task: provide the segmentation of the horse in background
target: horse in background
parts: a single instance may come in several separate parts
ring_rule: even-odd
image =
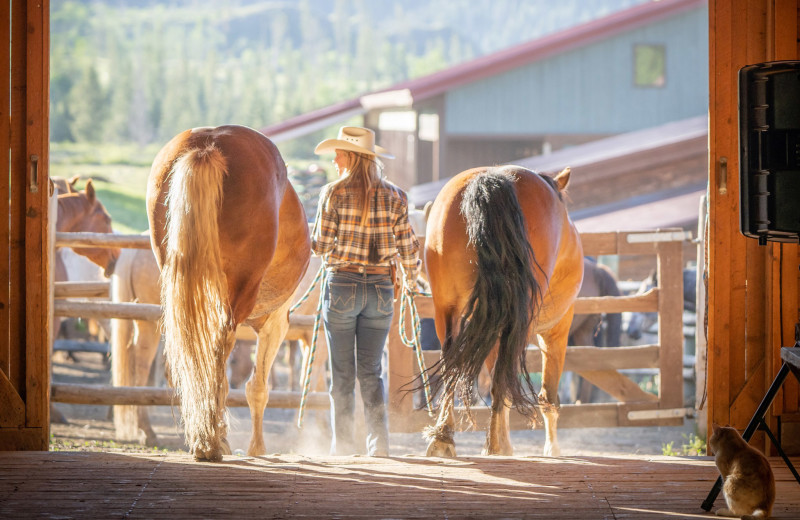
[[[576,314],[573,319],[569,335],[568,345],[577,346],[615,347],[621,346],[621,339],[622,317],[620,313],[607,313],[605,314]],[[612,270],[606,266],[587,256],[583,261],[584,277],[578,297],[588,297],[621,296],[617,283],[617,279]],[[570,394],[571,400],[578,401],[585,403],[593,402],[594,386],[576,374],[568,381],[566,377],[564,383],[571,388]]]
[[[56,187],[64,187],[65,193],[58,193],[57,200],[56,232],[80,232],[113,233],[111,216],[97,197],[91,178],[87,181],[83,191],[74,190],[74,183],[77,179],[73,176],[73,181],[69,183],[58,178],[53,182]],[[104,276],[109,277],[113,272],[115,264],[120,254],[120,248],[82,248],[75,248],[75,252],[86,257],[91,261],[104,269]],[[56,276],[66,276],[65,268],[62,261],[56,258]]]
[[[75,176],[69,180],[57,177],[51,178],[57,199],[56,232],[84,232],[113,233],[111,217],[97,196],[91,179],[87,180],[84,190],[76,190],[75,185],[79,177]],[[85,257],[103,270],[105,277],[111,276],[120,253],[120,248],[75,248],[75,253]],[[69,280],[68,270],[60,247],[56,247],[54,257],[54,281],[61,282]],[[51,404],[51,421],[65,424],[67,419]],[[62,320],[60,316],[53,316],[53,339],[59,330]]]
[[[546,425],[545,455],[559,455],[556,433],[559,404],[558,385],[563,367],[575,301],[581,285],[583,253],[579,234],[570,220],[562,196],[568,184],[570,172],[567,168],[553,179],[516,166],[469,169],[452,178],[437,196],[431,209],[426,231],[425,258],[435,310],[436,332],[443,347],[441,361],[429,369],[440,378],[443,394],[437,423],[426,431],[429,456],[456,456],[454,436],[455,424],[453,399],[457,393],[468,410],[474,382],[484,364],[492,371],[491,416],[484,454],[512,455],[509,427],[509,412],[512,405],[530,417],[542,409]],[[537,397],[525,363],[528,343],[536,343],[537,336],[543,359],[543,386]]]
[[[262,421],[268,398],[267,375],[289,326],[288,313],[292,296],[306,271],[310,256],[310,240],[305,213],[298,197],[287,178],[286,165],[275,145],[260,132],[241,126],[230,125],[213,128],[205,127],[184,131],[165,145],[155,158],[148,181],[147,205],[152,247],[160,269],[165,344],[164,349],[169,381],[181,398],[181,416],[187,445],[195,460],[219,461],[231,451],[227,442],[226,400],[228,389],[226,362],[234,346],[236,328],[244,322],[258,332],[255,370],[245,388],[252,424],[248,455],[265,454]]]

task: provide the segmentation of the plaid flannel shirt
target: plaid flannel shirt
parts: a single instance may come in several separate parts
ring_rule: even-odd
[[[352,263],[361,264],[368,264],[370,238],[372,235],[378,250],[380,261],[377,265],[389,265],[392,259],[398,254],[407,277],[415,280],[419,272],[419,242],[409,223],[407,196],[401,189],[385,180],[376,193],[370,196],[370,208],[367,227],[361,225],[361,208],[359,204],[360,193],[346,188],[339,188],[331,195],[331,184],[325,185],[321,191],[317,214],[312,234],[312,249],[315,254],[323,256],[327,265],[332,266]]]

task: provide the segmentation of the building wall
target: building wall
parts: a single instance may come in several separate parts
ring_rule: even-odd
[[[444,127],[449,135],[477,135],[600,134],[605,135],[635,130],[708,113],[708,9],[704,6],[635,30],[450,91],[446,94]],[[636,44],[663,45],[666,49],[666,73],[663,87],[635,87],[633,79],[634,48]]]

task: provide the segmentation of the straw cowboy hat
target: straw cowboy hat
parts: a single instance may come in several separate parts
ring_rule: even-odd
[[[394,156],[385,149],[375,144],[375,134],[371,129],[360,127],[353,127],[345,126],[340,128],[337,138],[324,140],[317,145],[314,152],[319,155],[326,153],[333,152],[338,149],[373,155],[388,159],[394,159]]]

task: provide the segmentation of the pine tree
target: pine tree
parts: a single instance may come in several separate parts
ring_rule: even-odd
[[[108,113],[108,106],[105,92],[101,86],[95,66],[91,65],[84,69],[81,79],[73,87],[70,92],[69,101],[74,117],[70,125],[70,130],[73,136],[77,141],[94,142],[100,142],[104,135],[104,131]]]

